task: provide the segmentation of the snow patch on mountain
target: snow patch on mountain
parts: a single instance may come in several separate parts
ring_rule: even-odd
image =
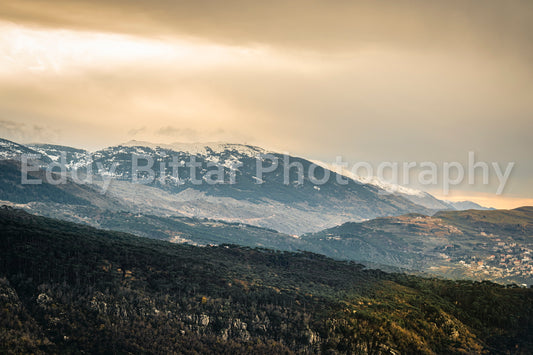
[[[89,152],[85,150],[66,146],[49,144],[28,144],[27,147],[39,153],[44,157],[48,157],[51,161],[59,163],[65,162],[66,168],[70,170],[78,168],[87,164]],[[63,162],[63,156],[66,159]]]
[[[120,146],[131,147],[147,147],[153,149],[165,149],[171,151],[187,153],[192,155],[207,156],[214,154],[219,154],[225,152],[235,152],[244,156],[254,157],[260,154],[267,153],[264,149],[254,146],[238,144],[232,144],[219,142],[199,143],[179,143],[179,142],[168,144],[159,144],[143,141],[132,140],[120,145]]]
[[[353,173],[349,170],[345,170],[341,166],[330,164],[317,160],[309,160],[317,165],[330,170],[340,175],[344,176],[357,182],[363,184],[369,184],[377,187],[387,192],[387,193],[400,194],[413,196],[424,197],[428,195],[426,192],[396,184],[385,182],[374,176],[370,177],[361,177]]]
[[[20,160],[21,155],[26,154],[39,159],[39,154],[38,152],[23,145],[7,140],[0,138],[0,160]]]

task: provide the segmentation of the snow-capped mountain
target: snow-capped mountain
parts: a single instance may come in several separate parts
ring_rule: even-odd
[[[432,213],[432,209],[450,209],[449,205],[439,205],[440,201],[426,193],[402,187],[396,189],[400,192],[391,193],[391,187],[378,181],[367,182],[348,175],[342,177],[347,183],[339,183],[337,173],[322,165],[316,169],[314,176],[320,177],[330,173],[330,177],[323,185],[311,180],[307,173],[313,163],[309,160],[267,151],[261,148],[247,145],[219,143],[193,144],[176,143],[167,145],[133,141],[89,153],[83,149],[43,144],[33,144],[28,147],[5,141],[4,145],[9,154],[3,154],[9,159],[17,152],[36,152],[51,162],[60,162],[64,153],[66,157],[66,168],[71,172],[75,169],[92,173],[94,177],[92,184],[105,190],[107,196],[114,201],[113,205],[126,206],[128,210],[159,215],[176,215],[223,220],[260,226],[291,234],[299,234],[316,231],[350,221],[359,221],[382,216],[398,215],[411,212]],[[152,161],[153,180],[144,184],[135,183],[137,179],[146,178],[147,174],[132,175],[135,155],[141,167]],[[277,159],[280,166],[261,177],[257,176],[257,164],[272,165],[271,158]],[[287,176],[282,165],[284,158],[290,163],[303,166],[304,172],[302,180],[295,169],[289,169]],[[185,165],[194,160],[197,165],[193,170]],[[427,201],[435,200],[434,207],[427,207]],[[216,183],[207,183],[210,177],[216,177]],[[173,170],[173,164],[179,164],[177,171]],[[222,176],[211,173],[222,170]],[[230,173],[235,175],[233,184]]]
[[[258,154],[266,153],[267,151],[262,148],[250,145],[234,144],[219,142],[195,143],[180,143],[178,142],[170,144],[157,144],[144,141],[132,140],[120,145],[126,147],[145,147],[153,149],[157,149],[186,153],[191,155],[208,156],[212,156],[223,153],[227,151],[231,151],[243,156],[255,157]]]
[[[128,200],[145,210],[161,213],[177,213],[182,215],[246,223],[271,228],[292,234],[321,229],[347,221],[360,220],[386,215],[394,215],[410,212],[428,213],[427,209],[400,196],[388,194],[376,186],[348,179],[346,185],[338,183],[336,173],[329,171],[330,178],[326,183],[317,185],[306,175],[312,162],[299,157],[288,157],[290,163],[301,164],[305,173],[301,182],[295,168],[288,172],[289,184],[285,180],[285,173],[281,163],[286,157],[281,154],[267,151],[258,147],[234,144],[184,144],[162,145],[139,142],[130,142],[118,146],[110,147],[93,153],[93,164],[99,164],[108,174],[116,179],[110,186],[109,193],[118,196],[128,196]],[[132,185],[132,158],[134,154],[140,156],[148,156],[153,160],[154,180],[150,184]],[[278,160],[279,166],[273,171],[261,177],[257,176],[257,157],[266,153]],[[214,165],[222,167],[225,175],[218,184],[195,183],[194,178],[206,177]],[[180,169],[175,176],[169,166],[174,162],[185,164],[193,157],[200,166],[193,172],[189,168]],[[235,184],[230,183],[228,177],[231,167],[235,168]],[[317,168],[315,176],[323,176],[326,169]],[[271,162],[264,158],[264,163],[267,167]]]
[[[42,162],[48,163],[52,161],[52,160],[48,158],[47,154],[41,155],[40,157],[41,153],[27,146],[3,139],[0,138],[0,160],[19,160],[23,154],[29,157],[39,157]]]
[[[313,160],[314,163],[318,165],[336,172],[337,173],[364,184],[370,184],[378,187],[387,193],[398,195],[407,199],[414,203],[433,210],[465,210],[472,209],[487,210],[491,208],[485,207],[471,201],[464,201],[456,202],[438,199],[432,195],[424,191],[400,185],[382,181],[377,177],[361,177],[352,173],[350,170],[343,169],[340,167],[317,160]]]
[[[82,149],[59,145],[45,144],[27,144],[26,146],[44,156],[48,157],[51,161],[56,162],[61,162],[61,159],[64,158],[66,163],[67,168],[74,168],[76,164],[82,161],[86,158],[89,153],[89,151]]]

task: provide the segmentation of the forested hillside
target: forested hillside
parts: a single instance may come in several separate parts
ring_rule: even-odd
[[[488,282],[448,281],[368,270],[359,264],[337,261],[311,253],[280,252],[231,246],[201,247],[174,244],[31,215],[19,210],[3,207],[0,211],[0,352],[15,353],[108,352],[113,353],[323,353],[370,353],[374,354],[421,353],[509,353],[528,354],[533,352],[533,289],[506,287]]]

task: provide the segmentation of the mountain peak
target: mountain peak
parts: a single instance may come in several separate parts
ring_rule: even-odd
[[[188,143],[176,142],[168,144],[154,143],[145,141],[131,140],[118,146],[135,147],[139,146],[142,147],[146,147],[154,149],[157,148],[166,149],[179,152],[185,152],[194,155],[205,155],[221,153],[225,151],[236,151],[244,155],[255,156],[258,154],[267,152],[264,149],[256,146],[241,144],[221,142],[208,142],[200,143],[202,142]]]

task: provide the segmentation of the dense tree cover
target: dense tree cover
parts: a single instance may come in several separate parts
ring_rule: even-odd
[[[334,260],[312,253],[282,252],[225,245],[216,247],[195,247],[148,239],[30,215],[18,210],[3,208],[0,212],[0,352],[19,353],[97,352],[102,353],[180,353],[193,354],[216,353],[326,353],[378,354],[413,353],[533,353],[533,293],[531,289],[502,286],[487,282],[479,283],[430,279],[365,269],[362,265]]]

